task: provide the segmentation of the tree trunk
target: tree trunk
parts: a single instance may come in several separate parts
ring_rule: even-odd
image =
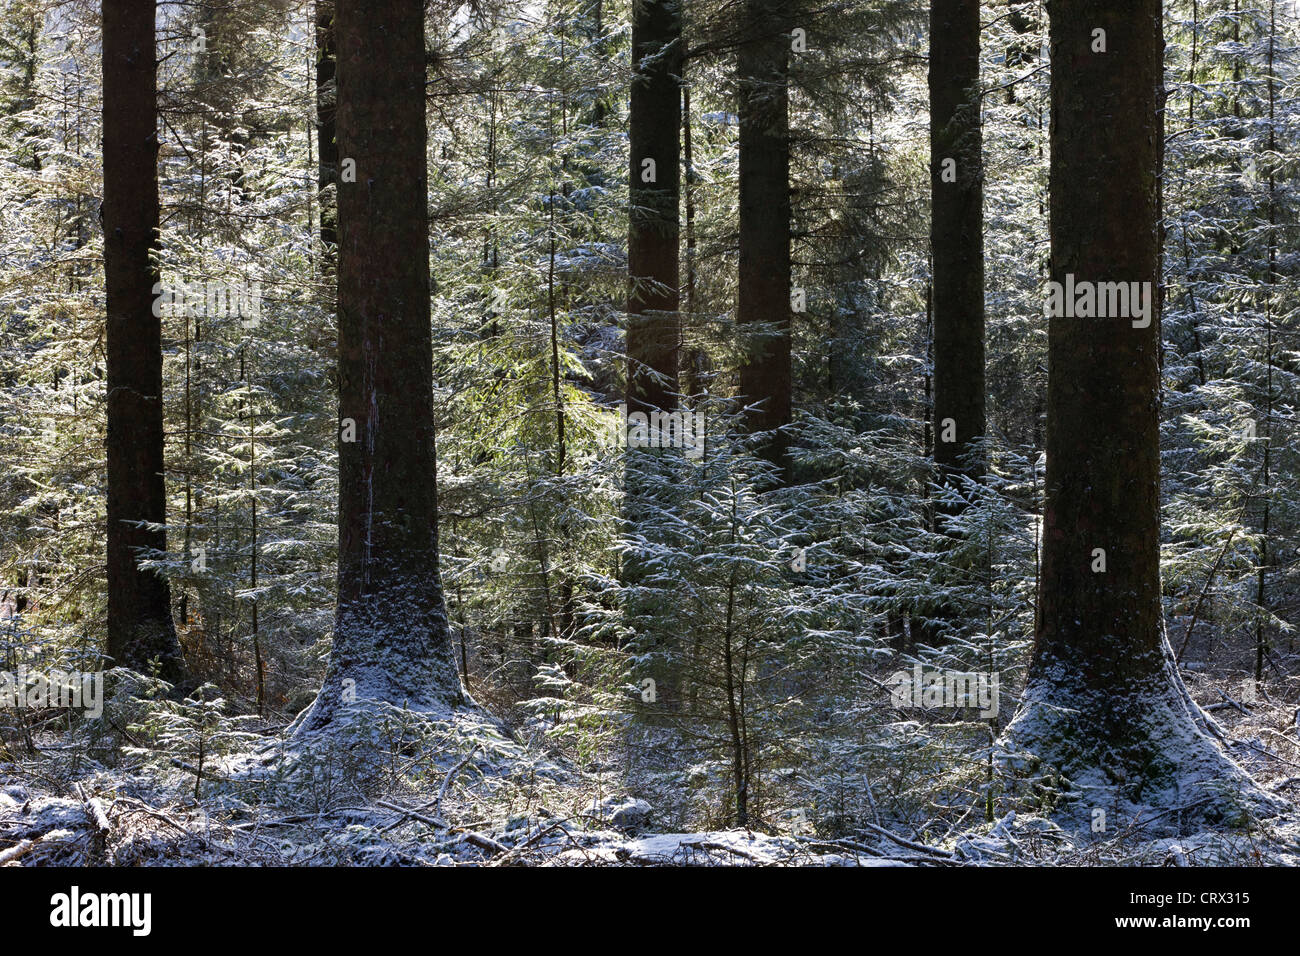
[[[740,372],[740,392],[747,405],[755,406],[746,418],[753,431],[769,431],[790,423],[792,411],[791,324],[791,208],[789,176],[788,66],[791,40],[784,0],[745,0],[745,33],[738,52],[739,128],[739,280],[736,318],[747,351]],[[788,480],[787,440],[775,434],[763,451]]]
[[[1021,710],[1005,733],[1005,756],[1014,769],[1053,773],[1062,796],[1056,814],[1081,829],[1096,819],[1094,808],[1126,822],[1151,809],[1192,806],[1186,814],[1141,818],[1161,826],[1236,818],[1245,802],[1264,810],[1270,802],[1207,734],[1214,727],[1192,701],[1177,672],[1163,629],[1159,561],[1159,377],[1155,285],[1158,281],[1157,160],[1161,127],[1157,111],[1163,52],[1160,0],[1138,0],[1122,9],[1104,0],[1053,0],[1049,5],[1052,55],[1051,190],[1051,278],[1055,283],[1116,281],[1146,283],[1152,309],[1143,317],[1050,317],[1046,488],[1041,594],[1035,652]],[[1104,30],[1105,52],[1095,52],[1100,30]]]
[[[631,80],[629,114],[630,163],[629,262],[629,292],[627,310],[627,414],[646,413],[677,408],[680,325],[679,300],[679,224],[682,39],[681,0],[634,0],[632,7],[633,76]],[[659,441],[652,440],[653,448],[626,449],[624,515],[628,531],[635,532],[655,506],[645,471],[645,457],[658,454]],[[656,687],[651,714],[679,708],[678,641],[667,644],[655,641],[656,663],[638,671],[637,680],[651,679]],[[630,623],[653,618],[655,608],[635,596],[643,574],[642,554],[629,552],[620,566],[620,577],[630,596],[625,612]]]
[[[627,404],[629,413],[674,409],[678,390],[679,298],[680,80],[682,56],[680,0],[634,0],[632,15],[633,76],[631,80],[629,117],[630,161],[630,201],[628,253],[630,284],[627,325]]]
[[[985,430],[985,348],[981,98],[979,87],[980,0],[932,0],[930,11],[930,53],[929,76],[931,154],[932,344],[933,393],[932,416],[933,456],[939,481],[960,489],[962,476],[978,479],[984,470],[977,445]],[[961,613],[943,600],[921,609],[926,643],[942,642],[948,630],[960,624]],[[969,571],[968,563],[951,554],[944,557],[946,566],[961,577]],[[944,500],[936,503],[935,516],[956,516],[963,509]]]
[[[318,0],[315,7],[316,67],[316,108],[318,163],[318,184],[320,192],[320,217],[319,234],[327,264],[333,256],[329,250],[337,241],[337,197],[328,196],[326,190],[332,185],[337,186],[339,155],[336,137],[336,54],[334,34],[334,0]]]
[[[682,147],[684,174],[683,196],[684,216],[685,275],[683,286],[685,316],[682,321],[683,357],[681,373],[683,393],[693,399],[700,394],[706,383],[705,373],[706,351],[698,345],[693,336],[695,316],[698,308],[697,291],[697,265],[696,192],[700,177],[694,166],[691,99],[689,86],[683,76],[682,103]]]
[[[980,10],[979,0],[932,0],[930,15],[930,101],[933,291],[934,460],[942,478],[950,481],[957,475],[980,476],[981,464],[973,459],[974,444],[985,432],[985,344],[981,104],[979,88]]]
[[[160,279],[153,253],[158,243],[159,205],[157,172],[155,6],[138,0],[105,0],[103,7],[103,137],[104,193],[102,208],[106,304],[107,406],[107,515],[108,653],[116,664],[147,672],[156,663],[162,678],[175,682],[183,676],[183,661],[169,604],[167,580],[138,566],[145,551],[166,551],[166,530],[144,526],[165,522],[164,444],[162,390],[161,320],[154,313],[154,286]]]
[[[453,654],[438,565],[427,212],[424,25],[422,0],[337,0],[334,24],[338,56],[337,131],[340,157],[356,160],[356,183],[339,183],[338,327],[340,419],[355,422],[355,441],[339,441],[339,569],[334,644],[324,685],[312,709],[297,722],[300,731],[311,731],[330,721],[340,702],[378,700],[420,711],[444,711],[464,700]]]

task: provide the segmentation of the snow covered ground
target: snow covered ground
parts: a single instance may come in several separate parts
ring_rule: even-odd
[[[710,828],[684,832],[644,799],[627,793],[615,770],[577,766],[535,742],[527,742],[475,707],[423,715],[385,705],[360,706],[326,732],[287,736],[283,726],[257,725],[242,719],[208,726],[198,757],[192,751],[194,726],[166,722],[168,703],[111,729],[121,737],[105,740],[94,723],[33,734],[27,752],[0,760],[0,866],[68,865],[167,866],[319,865],[642,866],[891,866],[935,867],[1128,864],[1157,866],[1300,865],[1300,814],[1293,810],[1240,827],[1155,837],[1132,820],[1113,820],[1103,833],[1068,831],[1044,816],[1012,811],[989,823],[977,815],[920,832],[887,815],[828,836],[799,815],[777,815],[784,832]],[[1291,760],[1294,747],[1269,725],[1282,718],[1235,702],[1216,711],[1238,762],[1289,807],[1300,788]],[[152,747],[141,739],[152,721]]]

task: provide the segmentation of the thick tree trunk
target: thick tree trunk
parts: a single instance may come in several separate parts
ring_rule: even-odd
[[[304,731],[328,723],[338,705],[354,699],[383,701],[419,711],[444,711],[464,700],[453,656],[438,564],[427,213],[424,27],[422,0],[338,0],[334,22],[338,59],[337,131],[340,157],[356,160],[357,183],[339,183],[338,293],[340,420],[355,422],[355,442],[342,431],[339,446],[339,574],[334,643],[325,683],[312,709],[297,724]]]
[[[107,563],[108,609],[107,649],[115,664],[147,672],[156,664],[162,677],[174,682],[183,676],[183,661],[169,604],[167,580],[138,566],[144,551],[166,551],[166,531],[145,527],[145,522],[161,526],[165,519],[164,445],[162,394],[161,321],[153,314],[154,286],[160,279],[152,253],[158,243],[159,209],[157,168],[155,6],[142,0],[105,0],[103,7],[103,137],[104,195],[102,208],[106,304],[107,404]]]
[[[1190,806],[1186,815],[1141,818],[1162,825],[1235,819],[1243,803],[1264,810],[1269,802],[1206,733],[1214,729],[1183,688],[1163,632],[1159,559],[1159,377],[1155,285],[1158,281],[1157,164],[1160,129],[1156,96],[1163,74],[1160,0],[1138,0],[1122,9],[1104,0],[1052,0],[1051,247],[1053,283],[1145,282],[1151,308],[1147,313],[1099,317],[1050,317],[1046,492],[1041,595],[1035,653],[1022,708],[1003,738],[1013,766],[1053,772],[1066,795],[1056,811],[1082,828],[1094,820],[1096,808],[1126,822],[1144,810]]]
[[[740,392],[747,404],[756,406],[747,418],[750,429],[765,432],[790,423],[792,411],[791,324],[791,208],[789,174],[788,67],[791,39],[785,0],[745,0],[745,35],[738,54],[739,128],[739,276],[737,320],[748,353],[740,369]],[[774,436],[764,453],[788,478],[787,443],[783,436]]]
[[[682,39],[681,0],[634,0],[632,7],[633,72],[630,91],[629,126],[630,151],[629,292],[627,311],[627,410],[629,415],[677,408],[680,325],[679,300],[679,224]],[[638,669],[637,680],[652,680],[656,689],[647,716],[679,708],[679,642],[661,643],[643,636],[642,653],[653,653],[654,662]],[[629,532],[641,528],[644,516],[656,507],[645,475],[646,457],[658,454],[659,440],[652,439],[652,448],[628,448],[626,457],[624,514]],[[641,554],[629,553],[619,569],[629,598],[624,610],[633,626],[655,615],[655,607],[636,596],[642,576]]]
[[[973,458],[974,444],[985,432],[985,341],[982,191],[983,179],[979,81],[980,0],[932,0],[930,16],[931,195],[932,199],[933,311],[934,460],[943,480],[963,473],[977,478],[982,468]]]
[[[940,482],[960,489],[962,477],[978,478],[984,470],[977,445],[985,430],[985,346],[981,99],[979,87],[980,0],[932,0],[930,10],[930,53],[929,76],[931,154],[932,346],[933,390],[932,417],[933,457]],[[937,644],[960,622],[961,612],[941,600],[919,609],[926,643]],[[937,515],[953,517],[963,509],[944,500],[934,508]],[[949,554],[945,564],[961,575],[963,562]]]
[[[633,69],[630,93],[629,131],[630,147],[630,200],[628,252],[630,285],[627,313],[627,403],[629,413],[674,409],[678,390],[679,300],[680,76],[682,67],[681,18],[680,0],[633,0],[632,27]]]

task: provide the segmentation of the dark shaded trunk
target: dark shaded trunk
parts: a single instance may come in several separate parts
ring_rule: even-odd
[[[129,0],[107,0],[103,5],[103,137],[104,193],[102,208],[106,302],[107,422],[107,563],[108,609],[107,650],[114,663],[147,672],[156,664],[163,679],[175,682],[183,676],[183,661],[170,608],[167,580],[138,566],[146,551],[166,551],[166,530],[145,528],[144,522],[161,526],[165,519],[164,445],[162,393],[161,321],[154,313],[154,287],[160,278],[152,253],[158,243],[159,217],[156,116],[157,87],[153,4]]]
[[[338,0],[334,22],[338,59],[338,155],[356,160],[358,182],[339,184],[338,235],[339,416],[356,422],[356,442],[339,441],[339,571],[334,643],[324,687],[299,727],[308,731],[328,721],[338,705],[351,699],[384,701],[414,710],[439,711],[462,701],[438,567],[427,214],[426,128],[424,90],[423,4],[418,0]]]
[[[316,113],[318,160],[318,185],[320,192],[320,214],[319,236],[325,251],[326,262],[331,261],[330,247],[337,243],[337,198],[328,192],[330,186],[337,186],[339,155],[336,137],[336,54],[334,34],[334,0],[318,0],[315,8],[316,75]]]
[[[633,75],[631,81],[629,123],[630,155],[630,202],[628,254],[630,283],[627,324],[627,403],[629,413],[675,408],[678,388],[679,302],[680,77],[682,66],[681,13],[679,0],[635,0],[632,15]]]
[[[933,385],[934,459],[942,479],[949,480],[961,474],[977,477],[983,469],[974,456],[974,445],[985,430],[985,341],[982,191],[983,179],[979,81],[980,7],[978,0],[932,0],[929,84],[931,115],[931,168],[933,284]]]
[[[696,187],[700,178],[694,166],[692,111],[690,91],[683,77],[682,104],[682,139],[684,178],[683,199],[685,219],[684,225],[685,267],[684,290],[684,315],[682,322],[683,356],[681,374],[683,393],[692,397],[698,396],[705,385],[707,354],[693,336],[694,328],[692,324],[697,310],[697,270]]]
[[[1036,661],[1077,660],[1080,678],[1104,690],[1147,679],[1160,671],[1158,358],[1157,321],[1136,329],[1131,318],[1050,318],[1046,494],[1041,606]],[[1154,0],[1138,0],[1138,12],[1120,14],[1097,0],[1059,0],[1050,6],[1054,70],[1052,79],[1051,280],[1144,282],[1153,290],[1158,278],[1157,159],[1160,130],[1155,101],[1160,77],[1159,4]],[[1091,53],[1094,29],[1106,29],[1109,53]],[[1106,549],[1107,572],[1093,573],[1092,549]]]
[[[930,54],[929,75],[932,215],[931,224],[932,275],[931,296],[933,398],[932,403],[933,454],[938,480],[959,489],[962,477],[979,478],[983,471],[978,444],[985,431],[985,348],[981,100],[979,86],[980,0],[932,0],[930,11]],[[960,622],[960,611],[943,601],[921,609],[926,643],[937,643]],[[960,514],[962,505],[943,499],[935,503],[935,518]],[[945,559],[946,567],[961,576],[971,569],[952,554]],[[938,519],[939,530],[954,533]]]
[[[637,0],[632,5],[633,72],[630,91],[629,126],[630,151],[629,292],[627,311],[627,412],[647,414],[677,408],[680,325],[679,302],[679,226],[682,27],[680,0]],[[656,689],[646,715],[679,708],[677,643],[667,646],[642,634],[642,652],[656,651],[656,663],[638,669],[637,680],[652,680]],[[651,440],[652,448],[628,448],[626,456],[624,514],[628,531],[637,532],[645,515],[655,508],[645,475],[646,456],[658,454],[659,440]],[[655,616],[654,605],[638,596],[637,586],[642,579],[641,553],[629,553],[622,562],[619,574],[629,596],[624,610],[633,627]]]
[[[1260,810],[1269,802],[1208,735],[1215,730],[1183,687],[1163,631],[1159,558],[1159,392],[1157,300],[1152,292],[1148,314],[1071,318],[1054,310],[1050,319],[1046,489],[1041,586],[1035,652],[1021,710],[1005,734],[1012,765],[1053,771],[1068,791],[1055,810],[1085,828],[1097,806],[1126,821],[1154,807],[1191,806],[1187,814],[1143,818],[1164,826],[1198,820],[1239,822],[1244,795]],[[1160,0],[1136,0],[1123,10],[1103,0],[1053,0],[1049,5],[1052,53],[1051,192],[1051,279],[1055,282],[1144,282],[1151,291],[1158,281],[1159,239],[1157,215],[1159,115],[1163,44]],[[1106,52],[1095,52],[1099,30],[1105,30]]]
[[[785,0],[745,0],[744,38],[738,52],[739,132],[739,280],[736,318],[747,354],[740,369],[740,393],[753,408],[746,418],[753,431],[769,431],[790,423],[792,411],[791,322],[791,210],[789,167],[788,69],[791,39]],[[773,435],[763,452],[788,478],[787,441],[783,435]]]

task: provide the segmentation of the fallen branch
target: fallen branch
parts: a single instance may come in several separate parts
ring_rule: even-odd
[[[949,852],[910,841],[898,836],[885,828],[864,822],[863,827],[882,836],[903,847],[918,852],[928,854],[941,859],[952,860],[954,856]]]
[[[464,767],[467,766],[481,747],[476,743],[462,761],[457,764],[446,776],[432,805],[432,814],[435,818],[440,816],[442,805],[447,791],[450,785]]]
[[[229,779],[213,774],[210,772],[191,765],[175,757],[170,757],[170,764],[184,770],[198,777],[220,783],[233,783]]]
[[[511,849],[503,856],[493,861],[492,866],[504,865],[512,857],[522,856],[527,850],[543,837],[556,830],[563,832],[572,840],[572,836],[564,825],[564,821],[558,821],[540,829],[524,842]]]
[[[707,841],[693,841],[691,842],[681,842],[680,847],[701,850],[707,852],[716,851],[729,853],[757,864],[765,863],[766,861],[748,852],[726,844]],[[646,860],[655,860],[651,857],[642,857]]]
[[[795,837],[797,842],[813,847],[840,852],[848,851],[882,861],[899,862],[923,865],[961,865],[958,861],[939,858],[928,859],[909,856],[888,855],[877,849],[845,839],[828,840],[811,837]]]
[[[30,839],[24,839],[14,846],[0,853],[0,867],[17,860],[35,848],[43,839],[43,835]]]
[[[77,784],[76,789],[86,815],[94,825],[96,830],[101,833],[106,834],[111,831],[111,824],[100,801],[96,798],[88,796],[81,785]]]
[[[494,853],[503,854],[509,852],[509,848],[502,844],[490,838],[476,832],[471,831],[464,834],[463,839],[470,844]]]
[[[200,838],[206,843],[206,839],[181,825],[166,815],[142,802],[131,798],[123,797],[123,802],[134,804],[139,808],[133,812],[141,812],[169,825],[178,831],[186,835]]]
[[[377,805],[384,808],[401,814],[404,819],[397,822],[401,823],[406,818],[410,818],[439,829],[449,829],[450,825],[445,821],[438,818],[425,815],[416,810],[407,808],[385,801],[377,801]]]
[[[1250,712],[1248,708],[1221,690],[1218,690],[1219,694],[1224,700],[1224,705],[1233,707],[1245,715],[1249,716]]]

